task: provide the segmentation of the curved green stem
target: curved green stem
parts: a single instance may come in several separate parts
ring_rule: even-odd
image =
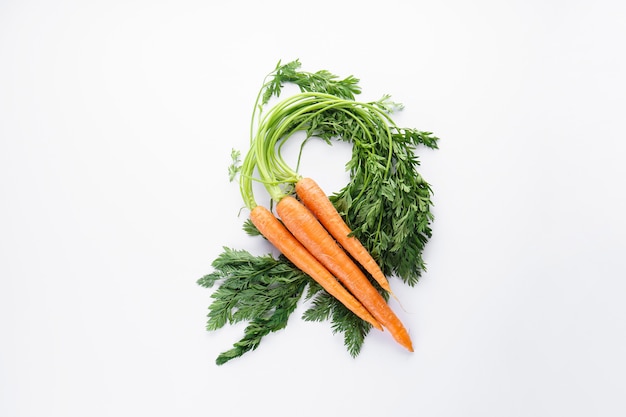
[[[245,204],[248,209],[253,209],[257,204],[255,200],[252,186],[253,176],[253,172],[256,164],[255,159],[254,148],[251,147],[242,164],[240,172],[240,182],[239,180],[240,192]]]
[[[389,153],[386,159],[385,176],[390,171],[392,163],[393,141],[390,125],[394,127],[392,119],[375,104],[343,99],[326,93],[303,92],[292,96],[278,103],[261,117],[260,115],[256,134],[251,127],[251,146],[241,168],[241,193],[247,207],[252,208],[256,205],[253,194],[252,181],[256,180],[263,183],[272,200],[277,201],[293,191],[285,187],[297,182],[301,175],[284,160],[282,153],[283,146],[296,132],[307,130],[316,118],[327,112],[339,111],[354,122],[361,135],[345,138],[371,154],[374,142],[383,138],[389,141]],[[306,141],[301,145],[297,167],[299,167],[302,149]],[[258,173],[258,179],[253,178],[255,168]],[[341,132],[340,126],[336,131]]]

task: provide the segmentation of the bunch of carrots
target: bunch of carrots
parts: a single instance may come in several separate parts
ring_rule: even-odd
[[[352,117],[362,129],[371,130],[372,126],[383,126],[388,119],[385,113],[374,106],[325,94],[307,92],[298,94],[274,106],[269,113],[259,119],[258,129],[252,133],[250,147],[241,166],[240,187],[243,199],[250,212],[250,220],[264,237],[276,247],[282,254],[355,314],[379,330],[387,329],[396,341],[408,350],[413,351],[412,341],[404,325],[366,275],[361,268],[368,272],[385,291],[392,293],[388,281],[372,256],[352,233],[325,193],[313,179],[303,177],[286,163],[280,152],[282,144],[317,115],[330,109],[344,112]],[[256,203],[252,189],[252,181],[259,181],[264,185],[275,205],[275,215],[270,209]]]

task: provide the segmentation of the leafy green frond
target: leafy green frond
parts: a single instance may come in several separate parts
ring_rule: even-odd
[[[250,236],[262,236],[261,232],[258,229],[252,222],[250,219],[246,219],[243,224],[242,228],[243,228],[244,232]]]
[[[311,306],[304,312],[302,318],[306,321],[318,321],[318,322],[327,320],[331,317],[333,306],[333,302],[334,298],[324,291],[319,291],[313,299]]]
[[[219,281],[220,285],[211,296],[212,302],[209,307],[207,330],[217,330],[225,325],[244,321],[249,322],[242,340],[235,344],[233,349],[220,355],[217,363],[222,363],[255,348],[265,335],[284,328],[290,315],[295,309],[309,280],[308,276],[284,259],[276,259],[270,255],[255,256],[246,251],[225,248],[212,264],[215,271],[198,280],[198,284],[205,286],[213,286]]]
[[[360,319],[340,303],[335,302],[331,324],[332,331],[335,333],[343,333],[345,346],[352,357],[356,357],[360,352],[366,337],[372,327],[370,324]]]
[[[332,333],[342,333],[344,338],[344,344],[350,355],[356,357],[360,352],[366,336],[373,326],[361,319],[336,299],[324,291],[320,291],[315,296],[310,307],[304,312],[302,318],[306,321],[318,321],[318,322],[330,320]]]
[[[241,161],[240,157],[241,155],[240,151],[236,150],[237,149],[232,149],[231,152],[231,163],[228,168],[229,176],[229,180],[232,182],[241,169]]]
[[[302,92],[320,92],[330,94],[345,99],[353,100],[356,95],[360,94],[361,90],[358,84],[359,80],[353,76],[349,76],[341,80],[337,75],[325,70],[321,70],[314,73],[304,71],[300,71],[301,64],[299,60],[295,60],[283,65],[279,62],[274,71],[270,75],[270,80],[266,82],[263,88],[261,96],[262,96],[261,105],[267,104],[272,97],[278,97],[285,83],[291,83],[297,85]]]

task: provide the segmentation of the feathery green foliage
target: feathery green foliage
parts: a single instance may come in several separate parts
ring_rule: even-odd
[[[218,289],[210,296],[214,300],[209,308],[207,330],[216,330],[226,325],[244,321],[248,322],[243,338],[229,350],[220,354],[215,362],[220,365],[249,351],[257,348],[263,337],[286,326],[290,315],[295,309],[309,280],[308,276],[282,257],[276,259],[269,255],[263,256],[255,256],[246,251],[224,248],[224,252],[211,264],[215,271],[201,278],[196,282],[201,286],[210,288],[219,283]]]

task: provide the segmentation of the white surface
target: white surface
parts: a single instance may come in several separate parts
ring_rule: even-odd
[[[621,416],[625,414],[626,275],[624,210],[626,84],[625,7],[621,1],[577,1],[308,2],[96,1],[4,1],[0,3],[0,411],[1,417],[274,415],[283,416]],[[439,151],[420,151],[422,172],[435,189],[435,234],[427,249],[428,272],[414,289],[394,285],[407,311],[401,313],[415,340],[416,353],[406,354],[385,334],[371,336],[358,359],[352,360],[326,324],[307,323],[294,316],[286,330],[266,338],[258,350],[219,368],[213,359],[241,335],[242,327],[207,334],[204,327],[210,292],[195,285],[224,245],[265,253],[266,249],[242,233],[238,189],[225,176],[231,147],[245,149],[251,105],[263,77],[279,61],[299,58],[309,70],[327,69],[343,76],[354,74],[362,80],[365,100],[389,93],[407,107],[398,119],[401,125],[434,131],[441,139]],[[332,191],[344,184],[345,149],[319,147],[308,152],[310,172]],[[331,155],[337,162],[314,166]]]

